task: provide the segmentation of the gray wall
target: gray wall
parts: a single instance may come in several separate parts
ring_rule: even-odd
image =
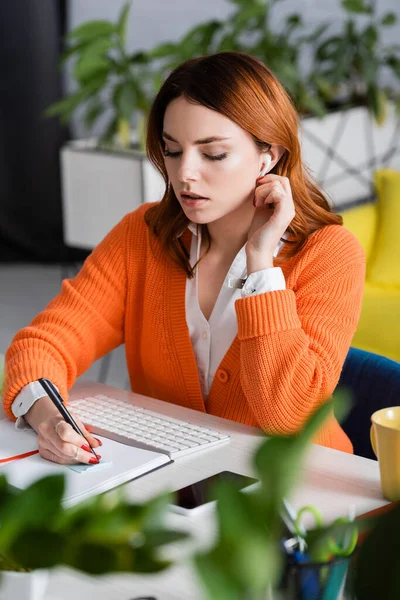
[[[147,49],[163,41],[177,40],[196,24],[215,18],[221,20],[235,10],[235,6],[226,0],[133,0],[129,18],[128,33],[128,46],[129,50]],[[278,27],[280,21],[285,15],[298,12],[302,15],[304,23],[313,27],[318,23],[326,21],[333,22],[332,31],[336,22],[338,28],[343,12],[340,6],[340,0],[301,0],[297,2],[293,0],[286,0],[274,6],[273,13]],[[69,16],[69,29],[86,20],[99,19],[106,19],[115,20],[126,0],[69,0],[68,6]],[[391,11],[395,12],[400,20],[400,9],[398,0],[377,0],[378,9],[381,14]],[[388,43],[397,43],[400,38],[400,26],[398,22],[395,27],[386,28],[386,41]],[[74,89],[70,74],[66,73],[66,84],[68,91]],[[73,128],[75,136],[79,136],[83,134],[76,119]]]

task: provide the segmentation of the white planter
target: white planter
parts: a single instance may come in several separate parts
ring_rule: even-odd
[[[364,107],[330,113],[321,119],[313,118],[302,119],[301,132],[303,159],[330,197],[335,206],[360,203],[375,197],[373,186],[373,174],[376,169],[382,167],[400,169],[400,125],[394,107],[390,104],[387,117],[382,126],[377,126],[374,120]]]
[[[95,149],[95,140],[81,140],[68,143],[61,152],[64,240],[67,245],[87,249],[91,249],[101,241],[114,225],[118,223],[127,213],[132,211],[145,202],[160,200],[164,192],[165,186],[162,177],[147,159],[143,153],[137,152],[121,153],[105,152]]]
[[[49,573],[47,570],[38,570],[31,572],[24,572],[2,571],[0,574],[0,600],[43,600],[48,585]]]

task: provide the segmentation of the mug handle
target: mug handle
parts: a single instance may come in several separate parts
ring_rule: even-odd
[[[371,425],[370,432],[370,439],[372,448],[376,457],[378,458],[377,448],[376,441],[376,436],[374,428],[374,425]]]

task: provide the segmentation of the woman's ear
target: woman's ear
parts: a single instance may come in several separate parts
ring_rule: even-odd
[[[262,159],[260,172],[259,177],[265,176],[268,172],[272,170],[273,168],[278,162],[284,153],[286,149],[282,146],[277,144],[272,144],[274,145],[269,145],[268,149],[263,152],[261,156]]]
[[[270,169],[270,167],[272,160],[271,156],[269,154],[265,154],[263,161],[263,165],[258,177],[262,177],[265,176]]]
[[[285,151],[285,147],[277,144],[272,144],[269,149],[268,154],[270,155],[271,159],[270,170],[278,163],[280,159],[283,155]]]

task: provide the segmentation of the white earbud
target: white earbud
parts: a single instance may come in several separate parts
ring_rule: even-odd
[[[270,155],[267,154],[265,158],[265,163],[264,167],[261,172],[260,171],[259,177],[263,177],[268,171],[269,170],[272,159],[271,159]]]

